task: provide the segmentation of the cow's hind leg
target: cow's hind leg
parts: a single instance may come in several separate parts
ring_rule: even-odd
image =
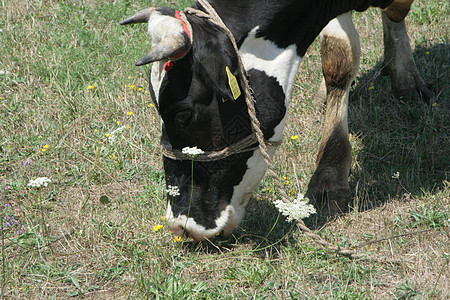
[[[348,134],[347,112],[349,89],[359,67],[360,51],[360,45],[359,36],[355,29],[351,19],[351,13],[346,13],[332,20],[323,30],[321,34],[321,46],[322,66],[326,89],[326,116],[323,135],[319,148],[316,164],[316,169],[310,181],[306,195],[320,209],[324,209],[332,215],[346,210],[350,193],[348,179],[351,162],[351,147]]]
[[[392,8],[382,13],[384,40],[384,46],[385,50],[384,54],[383,75],[390,75],[392,90],[393,94],[398,98],[420,98],[428,102],[433,96],[432,92],[428,89],[424,81],[418,71],[414,60],[412,50],[410,45],[405,23],[401,17],[409,10],[409,6],[403,9],[403,14],[398,13],[400,9]],[[392,18],[399,22],[395,22],[389,19]]]

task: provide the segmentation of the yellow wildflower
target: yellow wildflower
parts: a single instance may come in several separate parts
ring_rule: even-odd
[[[374,86],[372,82],[369,88],[369,90],[373,90],[374,88]]]
[[[48,149],[49,147],[49,145],[47,144],[43,146],[44,149]]]
[[[434,107],[438,107],[440,105],[436,102],[435,102],[431,105]]]
[[[142,89],[144,88],[140,87],[139,86],[138,91],[142,91]]]
[[[93,85],[90,85],[86,88],[89,90],[95,89],[94,88],[98,85],[94,83]]]
[[[150,107],[154,107],[156,106],[152,103],[151,103],[147,106]]]
[[[161,216],[161,220],[164,221],[166,221],[166,217],[165,216]]]
[[[118,124],[116,125],[120,125],[120,121],[115,122]]]
[[[183,239],[179,236],[177,236],[174,238],[174,242],[181,242],[182,240]]]
[[[430,52],[428,51],[426,51],[426,55],[430,55]]]
[[[297,140],[299,138],[298,135],[291,135],[291,139],[293,140]]]
[[[105,134],[105,135],[108,139],[110,136],[110,134],[106,133]]]
[[[133,112],[129,111],[128,113],[127,111],[127,116],[132,116],[133,114]]]
[[[162,227],[163,229],[163,225],[159,224],[158,224],[154,226],[153,229],[155,232],[159,231]]]

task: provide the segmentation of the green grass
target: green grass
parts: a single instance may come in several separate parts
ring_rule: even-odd
[[[118,26],[119,21],[148,5],[168,5],[181,9],[192,1],[4,1],[0,5],[0,227],[0,299],[57,299],[75,297],[94,299],[128,298],[133,299],[368,299],[443,299],[449,296],[449,191],[450,141],[448,60],[448,3],[444,1],[416,1],[407,21],[417,66],[436,97],[429,105],[405,99],[397,100],[391,97],[389,80],[381,76],[382,46],[381,18],[375,9],[355,14],[354,19],[361,37],[362,51],[361,67],[351,94],[349,119],[354,157],[350,181],[354,192],[351,212],[328,223],[316,217],[306,221],[323,237],[342,246],[364,245],[359,251],[397,260],[397,264],[380,261],[349,260],[323,250],[285,221],[269,202],[276,196],[272,179],[266,176],[249,204],[243,224],[228,238],[220,237],[211,243],[175,242],[166,226],[155,232],[154,225],[165,225],[165,188],[159,148],[159,117],[151,102],[148,90],[148,67],[136,68],[133,62],[146,52],[150,45],[144,26]],[[314,170],[315,155],[321,135],[323,116],[312,100],[320,81],[320,59],[317,40],[303,62],[295,85],[283,144],[274,160],[279,174],[286,177],[285,186],[291,194],[303,193]],[[37,189],[26,186],[30,180],[43,175],[53,180],[48,186]],[[123,125],[123,130],[113,142],[111,135]],[[399,178],[391,178],[398,171]]]

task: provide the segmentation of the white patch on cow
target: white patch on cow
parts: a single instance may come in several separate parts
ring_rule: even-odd
[[[229,227],[229,220],[233,218],[235,214],[234,209],[232,205],[228,205],[221,213],[218,219],[216,219],[216,227],[211,229],[206,229],[204,226],[197,224],[193,218],[184,215],[180,215],[176,218],[168,219],[168,223],[169,229],[173,231],[176,236],[182,236],[185,232],[193,239],[198,241],[213,237],[225,230]],[[168,208],[170,208],[170,204]]]
[[[353,57],[348,58],[355,64],[353,67],[355,71],[359,68],[360,54],[360,42],[359,35],[354,26],[352,19],[352,13],[348,12],[340,15],[330,21],[320,34],[322,39],[327,38],[331,38],[339,41],[343,46],[348,47],[348,51]],[[341,105],[331,120],[327,117],[325,124],[325,131],[329,130],[330,132],[334,130],[333,128],[327,128],[329,121],[333,127],[340,126],[348,134],[348,110],[349,88],[351,82],[348,82],[348,87],[346,92],[341,101],[335,101],[342,104]]]
[[[359,44],[359,35],[354,26],[352,19],[352,12],[348,12],[338,16],[330,21],[327,26],[323,28],[320,34],[322,36],[326,35],[327,36],[337,38],[344,40],[358,40]]]
[[[293,84],[302,58],[297,55],[297,47],[293,44],[286,48],[279,48],[276,44],[269,40],[260,37],[256,37],[259,27],[259,25],[249,32],[248,36],[243,43],[239,50],[240,51],[243,63],[246,70],[255,69],[263,72],[269,76],[276,78],[276,79],[282,88],[285,95],[285,105],[286,109],[288,106]],[[268,141],[280,141],[282,137],[286,119],[286,114],[282,121],[274,128],[275,134]]]
[[[152,44],[156,44],[163,40],[166,36],[175,34],[183,34],[184,30],[181,21],[173,17],[166,15],[164,15],[157,11],[154,11],[151,15],[149,19],[148,26],[148,32],[151,36]],[[154,93],[155,97],[156,97],[155,102],[158,103],[159,93],[162,82],[166,74],[164,70],[164,65],[166,60],[154,62],[151,68],[151,73],[150,78]]]
[[[174,218],[173,211],[172,213],[172,208],[170,202],[168,202],[167,205],[167,209],[166,214],[165,216],[166,220],[170,220]]]
[[[227,230],[223,230],[225,234],[230,233],[234,228],[238,226],[245,214],[245,208],[250,197],[260,182],[266,171],[266,165],[260,150],[255,150],[252,155],[247,161],[247,169],[241,182],[234,187],[232,198],[230,203],[234,210],[234,214],[227,225]],[[276,146],[268,146],[268,153],[272,159],[276,149]]]
[[[151,83],[152,88],[155,96],[155,99],[154,99],[157,104],[159,104],[159,93],[162,82],[166,74],[166,72],[164,69],[164,63],[166,62],[158,61],[152,64],[150,77]]]
[[[161,14],[158,10],[154,10],[150,16],[148,23],[148,31],[151,37],[153,44],[157,44],[167,36],[175,34],[183,34],[184,30],[183,27],[182,22],[175,17]]]

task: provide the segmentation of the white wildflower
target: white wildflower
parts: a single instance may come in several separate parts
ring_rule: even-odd
[[[194,157],[196,156],[204,153],[204,151],[200,149],[195,146],[196,147],[186,147],[182,149],[182,153],[189,156]]]
[[[400,173],[399,172],[395,172],[392,176],[393,179],[399,179]]]
[[[289,203],[285,203],[280,200],[274,202],[275,207],[286,217],[288,222],[295,220],[303,219],[308,217],[312,214],[316,213],[314,206],[310,204],[308,204],[309,200],[304,198],[303,194],[299,194],[293,202]]]
[[[47,177],[39,177],[33,180],[30,180],[28,184],[29,187],[35,187],[40,188],[42,186],[46,187],[51,181],[51,179]]]
[[[178,186],[174,186],[168,185],[167,188],[167,193],[171,196],[178,196],[180,195],[179,191],[179,187]]]
[[[123,131],[128,127],[124,126],[123,126],[116,129],[109,134],[108,138],[110,145],[114,145],[116,143],[118,135],[119,137]]]

